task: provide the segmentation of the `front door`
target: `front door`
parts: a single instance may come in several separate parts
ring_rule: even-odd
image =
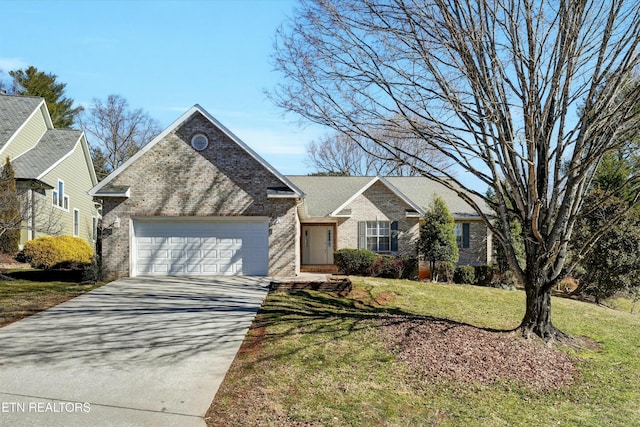
[[[303,248],[302,253],[302,263],[307,265],[311,264],[328,265],[333,264],[334,229],[333,225],[315,225],[311,226],[302,226],[302,244]]]

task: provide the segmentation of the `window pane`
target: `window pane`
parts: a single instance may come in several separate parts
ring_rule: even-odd
[[[377,252],[377,238],[375,237],[367,237],[367,249],[375,252],[376,250]]]
[[[379,235],[384,236],[389,236],[390,234],[390,223],[385,221],[384,222],[380,222],[378,223],[379,227]]]
[[[388,237],[380,237],[378,240],[378,246],[379,244],[378,251],[381,252],[386,252],[390,251],[390,238]]]
[[[52,193],[52,201],[53,205],[58,205],[58,195],[57,191],[54,190]]]
[[[58,206],[63,207],[63,201],[64,189],[64,185],[62,181],[58,181]]]
[[[68,196],[65,195],[63,199],[64,203],[63,202],[63,207],[64,209],[68,209],[69,207],[69,200]]]
[[[367,236],[376,236],[377,234],[377,223],[374,221],[367,221]]]

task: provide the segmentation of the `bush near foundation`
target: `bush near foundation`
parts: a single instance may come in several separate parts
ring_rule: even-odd
[[[453,279],[454,283],[459,284],[469,284],[471,285],[476,283],[476,277],[475,266],[470,266],[465,265],[461,266],[457,266],[454,272]]]
[[[399,279],[415,279],[417,275],[417,268],[418,262],[416,257],[402,256],[395,256],[382,254],[377,256],[377,258],[369,269],[369,274],[373,277],[377,277]]]
[[[364,276],[369,275],[369,271],[372,265],[376,262],[377,256],[374,252],[368,250],[358,249],[340,249],[334,253],[334,262],[335,264],[343,274],[350,275],[359,275]]]
[[[89,244],[84,240],[80,238],[71,236],[56,236],[52,237],[42,237],[26,242],[23,250],[25,259],[32,267],[40,269],[50,269],[76,267],[90,265],[93,260],[93,250]]]

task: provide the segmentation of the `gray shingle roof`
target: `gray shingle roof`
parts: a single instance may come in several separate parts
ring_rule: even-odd
[[[16,178],[21,179],[39,179],[44,172],[70,152],[73,150],[82,134],[80,130],[55,130],[47,130],[36,146],[15,159],[13,163]]]
[[[410,199],[419,207],[425,211],[429,208],[435,195],[440,196],[444,201],[454,217],[477,216],[479,215],[462,199],[454,192],[441,184],[433,181],[425,177],[386,177],[385,179],[399,191],[405,195]],[[475,197],[472,198],[482,207],[483,212],[491,212],[484,202]]]
[[[319,218],[326,217],[369,183],[375,177],[314,176],[286,176],[290,181],[306,194],[304,202],[309,216]],[[454,192],[440,184],[424,177],[385,177],[384,179],[407,198],[415,205],[425,210],[429,207],[435,194],[439,196],[444,200],[453,216],[457,218],[464,217],[478,217],[476,212]],[[486,205],[479,201],[481,207]],[[490,213],[488,208],[482,210]]]
[[[335,210],[374,178],[375,177],[355,177],[333,176],[287,176],[288,179],[305,194],[304,202],[309,216],[314,217],[325,217]]]
[[[43,99],[39,97],[25,97],[0,94],[0,148],[1,150],[11,137],[41,103]]]

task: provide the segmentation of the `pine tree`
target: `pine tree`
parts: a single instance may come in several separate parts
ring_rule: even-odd
[[[9,158],[7,157],[4,167],[0,170],[0,252],[11,254],[15,254],[18,250],[20,234],[20,226],[21,220],[14,172]]]
[[[80,107],[73,108],[73,100],[64,96],[66,84],[62,83],[56,81],[57,76],[53,74],[40,71],[36,68],[31,66],[24,70],[18,70],[10,71],[9,74],[13,79],[13,92],[15,95],[30,96],[38,96],[45,99],[54,127],[59,128],[70,128],[73,124],[76,117],[83,109]]]
[[[418,253],[425,261],[429,262],[430,270],[433,274],[438,263],[446,262],[451,263],[456,263],[459,258],[459,253],[454,232],[455,222],[446,205],[443,199],[439,197],[435,197],[430,208],[424,215],[422,224],[420,228],[420,238],[418,242]]]

